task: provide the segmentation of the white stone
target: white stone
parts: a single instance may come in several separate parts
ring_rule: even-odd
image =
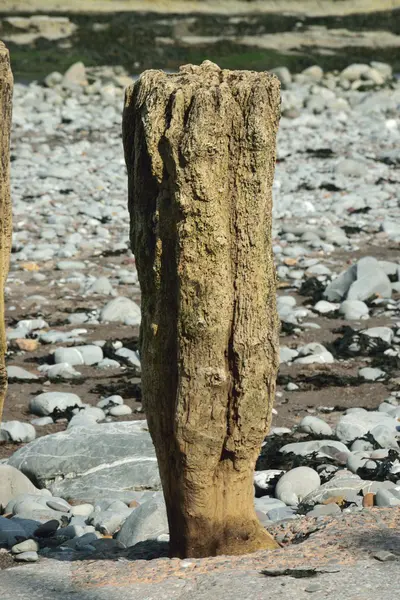
[[[132,319],[136,325],[139,325],[141,321],[141,311],[139,305],[128,298],[119,296],[112,300],[101,310],[100,317],[100,322],[121,322],[125,323],[128,319],[132,326]]]
[[[357,300],[347,300],[342,302],[339,309],[340,314],[343,314],[345,320],[359,320],[365,318],[369,316],[369,311],[368,307],[364,302]]]
[[[278,481],[275,491],[275,497],[289,506],[295,506],[306,496],[318,488],[321,483],[319,474],[314,470],[308,467],[297,467],[284,474]]]
[[[317,417],[309,415],[304,417],[300,423],[299,430],[303,432],[317,435],[332,436],[333,432],[330,426],[323,420]]]
[[[76,394],[64,392],[46,392],[40,394],[32,399],[29,404],[30,412],[39,416],[46,416],[51,414],[55,409],[64,410],[75,405],[81,406],[82,404],[80,398]]]

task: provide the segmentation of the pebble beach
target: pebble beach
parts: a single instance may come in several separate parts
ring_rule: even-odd
[[[125,89],[132,79],[122,67],[91,67],[76,62],[66,73],[52,72],[42,81],[15,85],[11,158],[14,231],[10,271],[6,291],[9,389],[0,436],[0,564],[9,567],[24,562],[126,557],[136,549],[138,558],[167,557],[169,533],[156,460],[142,408],[138,343],[140,319],[140,288],[128,238],[127,181],[121,138],[121,116]],[[254,475],[255,507],[259,519],[283,547],[298,543],[352,518],[369,520],[369,514],[396,514],[400,505],[400,163],[400,82],[387,63],[353,64],[341,71],[325,72],[316,65],[294,75],[285,66],[273,69],[282,84],[282,115],[278,139],[274,195],[273,246],[278,276],[278,310],[281,321],[280,367],[272,428],[264,442]],[[395,550],[377,560],[396,560]]]

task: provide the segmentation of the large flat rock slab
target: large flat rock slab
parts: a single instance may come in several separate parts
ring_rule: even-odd
[[[145,421],[97,424],[92,427],[73,427],[65,431],[39,438],[23,447],[11,456],[8,463],[21,471],[32,481],[41,487],[52,487],[54,493],[68,495],[72,498],[76,492],[76,499],[87,499],[87,493],[91,488],[93,497],[98,497],[111,490],[123,492],[125,490],[160,489],[160,485],[154,447]]]

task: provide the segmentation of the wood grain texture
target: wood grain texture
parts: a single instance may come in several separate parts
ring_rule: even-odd
[[[10,188],[10,138],[12,111],[13,78],[8,50],[0,40],[0,422],[1,422],[5,396],[7,389],[7,374],[5,364],[6,341],[4,317],[4,288],[8,273],[12,231],[12,222]]]
[[[276,310],[276,284],[271,239],[272,197],[276,136],[279,120],[280,90],[278,80],[270,74],[241,71],[226,71],[207,61],[199,67],[187,65],[176,76],[149,70],[127,91],[123,120],[123,137],[128,174],[132,248],[135,255],[142,294],[141,356],[143,400],[150,430],[156,448],[169,520],[172,553],[181,557],[244,553],[275,545],[256,518],[253,503],[253,471],[260,447],[270,425],[278,361],[278,320]]]

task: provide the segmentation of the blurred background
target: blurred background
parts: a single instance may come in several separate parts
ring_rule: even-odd
[[[246,1],[226,0],[218,2],[203,0],[179,2],[124,0],[0,0],[0,38],[5,41],[11,52],[14,73],[17,81],[40,79],[52,71],[64,72],[73,63],[81,61],[88,67],[108,65],[122,65],[131,76],[149,68],[172,70],[185,63],[201,63],[206,57],[224,68],[265,70],[284,65],[294,74],[316,63],[325,70],[342,69],[352,63],[378,61],[390,63],[397,74],[400,70],[400,0],[264,0]]]

